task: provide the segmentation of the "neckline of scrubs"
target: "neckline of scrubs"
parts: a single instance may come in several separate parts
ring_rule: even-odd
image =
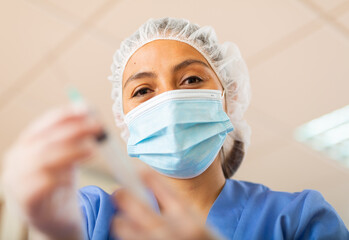
[[[206,221],[206,225],[216,232],[220,234],[229,239],[233,239],[234,234],[237,227],[244,208],[248,198],[247,194],[241,189],[237,185],[235,180],[231,179],[227,179],[220,193],[214,202],[209,211]]]
[[[208,215],[206,219],[206,226],[219,235],[224,237],[228,239],[233,239],[236,230],[241,216],[246,204],[248,199],[248,195],[243,188],[239,182],[232,179],[226,179],[225,183],[221,191],[214,202],[209,211]],[[161,214],[158,202],[153,194],[150,195],[153,199],[153,204],[154,210]]]

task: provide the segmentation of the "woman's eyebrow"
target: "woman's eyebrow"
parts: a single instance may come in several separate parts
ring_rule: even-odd
[[[139,72],[137,73],[136,73],[130,76],[126,81],[123,87],[124,89],[128,83],[134,80],[144,78],[155,78],[158,76],[153,72]]]
[[[210,67],[204,62],[199,60],[193,59],[188,59],[180,63],[173,67],[173,72],[176,72],[192,64],[200,64],[210,69]]]
[[[210,69],[210,67],[204,62],[199,60],[193,59],[188,59],[178,64],[173,67],[173,72],[176,72],[192,64],[199,64],[204,66],[205,67]],[[134,80],[140,79],[143,78],[155,78],[158,76],[153,72],[139,72],[130,76],[126,81],[123,87],[124,89],[128,83]]]

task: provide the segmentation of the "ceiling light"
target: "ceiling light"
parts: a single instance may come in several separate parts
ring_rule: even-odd
[[[332,158],[339,161],[343,164],[349,167],[349,105],[322,116],[307,123],[297,128],[295,132],[295,138],[299,141],[304,143],[308,145],[312,148],[318,151],[323,152]]]

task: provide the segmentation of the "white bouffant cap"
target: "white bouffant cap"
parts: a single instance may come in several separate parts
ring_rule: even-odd
[[[202,54],[215,72],[221,82],[225,92],[225,97],[227,108],[227,114],[234,126],[234,131],[230,132],[223,146],[225,152],[230,150],[235,140],[242,142],[244,146],[243,150],[245,153],[250,142],[250,128],[243,118],[243,115],[249,105],[250,99],[250,86],[248,70],[237,46],[233,42],[218,43],[217,37],[213,28],[208,26],[201,27],[184,19],[165,18],[159,19],[150,19],[146,22],[132,35],[121,43],[121,45],[114,55],[111,68],[112,74],[109,79],[112,83],[112,98],[114,101],[113,108],[116,124],[121,130],[121,136],[126,142],[129,135],[127,126],[124,121],[124,115],[122,105],[122,83],[123,73],[126,65],[131,56],[142,46],[154,40],[165,39],[180,41],[190,45]]]

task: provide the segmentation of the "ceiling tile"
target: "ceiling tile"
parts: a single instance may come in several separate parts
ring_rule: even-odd
[[[327,11],[331,10],[344,3],[348,1],[349,0],[304,0],[302,1],[307,1],[311,2],[315,4],[325,11]]]
[[[349,72],[348,64],[349,60],[349,42],[340,34],[329,27],[325,27],[309,36],[302,41],[292,46],[268,61],[264,62],[251,71],[252,98],[253,106],[274,119],[278,122],[283,123],[291,130],[304,123],[336,109],[344,106],[348,104],[348,92],[349,84],[348,80]]]
[[[251,128],[251,143],[247,151],[246,159],[247,157],[249,161],[257,161],[260,157],[268,154],[275,151],[276,148],[282,147],[288,144],[293,141],[292,137],[287,135],[288,131],[287,127],[284,126],[273,119],[258,109],[251,105],[245,115],[245,119]]]
[[[124,39],[134,32],[145,21],[150,18],[156,18],[168,16],[186,18],[201,25],[210,25],[214,27],[219,37],[220,41],[235,41],[240,47],[244,56],[250,56],[261,50],[268,45],[290,33],[309,21],[315,18],[315,15],[296,1],[289,0],[281,1],[274,0],[260,1],[256,0],[242,1],[229,1],[219,0],[214,2],[210,1],[185,0],[171,1],[156,0],[150,1],[135,0],[133,1],[122,1],[96,25],[118,39]]]
[[[39,5],[42,5],[44,8],[49,4],[58,10],[63,10],[67,13],[75,16],[83,20],[94,13],[97,9],[103,5],[107,0],[97,0],[99,1],[91,0],[79,0],[69,1],[49,0],[29,0],[32,2]]]
[[[0,51],[1,52],[0,61],[0,65],[5,66],[0,73],[0,83],[3,84],[1,88],[3,92],[7,89],[6,87],[14,84],[15,80],[20,77],[24,82],[25,80],[24,74],[30,70],[33,66],[42,60],[45,55],[49,53],[52,49],[70,33],[72,29],[69,26],[62,24],[54,18],[25,1],[18,0],[20,1],[1,1],[0,6],[0,14],[2,18],[0,25],[2,32]]]
[[[349,11],[347,12],[338,18],[337,21],[344,25],[346,28],[348,33],[349,31]],[[349,34],[348,37],[349,39]]]

